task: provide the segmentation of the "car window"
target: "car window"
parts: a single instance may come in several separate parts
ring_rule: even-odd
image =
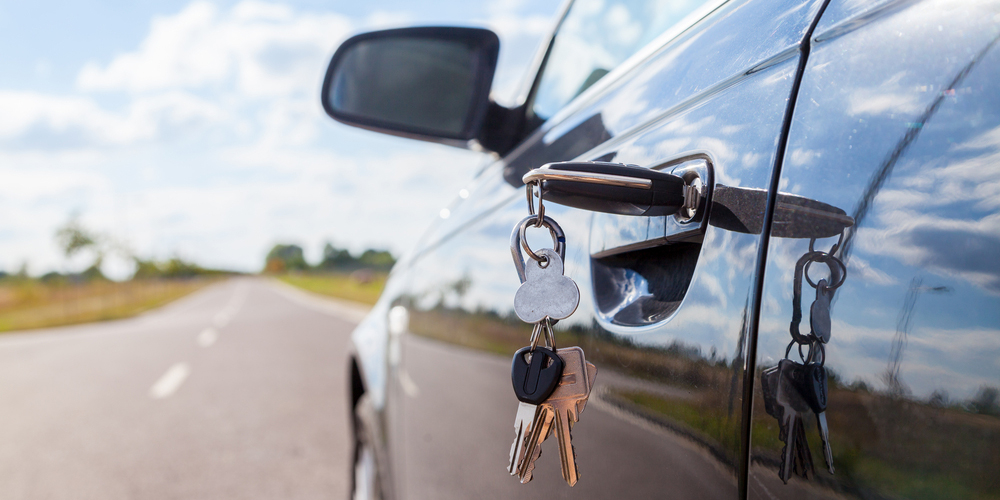
[[[707,0],[576,0],[558,30],[547,62],[542,74],[532,107],[533,113],[544,121],[638,50],[704,3]]]

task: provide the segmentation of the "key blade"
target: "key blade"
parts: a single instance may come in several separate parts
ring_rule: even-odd
[[[835,471],[833,461],[832,449],[830,445],[829,434],[825,412],[821,412],[817,414],[817,427],[818,427],[823,448],[824,456],[829,473],[834,475]]]
[[[559,446],[562,475],[567,484],[572,487],[577,483],[579,476],[576,460],[575,448],[572,443],[571,432],[571,428],[572,416],[569,411],[562,410],[555,412],[555,420],[557,436]]]
[[[798,415],[793,411],[786,410],[781,421],[781,430],[778,437],[783,440],[785,444],[782,450],[781,461],[778,473],[780,479],[786,484],[791,477],[794,466],[796,447],[796,439],[797,435],[795,426]]]
[[[523,457],[517,462],[517,475],[523,485],[530,481],[535,461],[541,456],[541,444],[546,440],[550,433],[554,414],[550,407],[540,406],[534,422],[533,427],[528,434],[526,446]]]
[[[526,446],[526,439],[534,423],[538,409],[537,405],[532,405],[528,403],[520,402],[518,408],[514,424],[515,438],[510,451],[508,469],[511,475],[517,475],[517,464],[522,460]]]

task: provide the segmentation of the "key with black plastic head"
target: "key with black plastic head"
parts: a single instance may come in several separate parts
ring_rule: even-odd
[[[530,482],[534,462],[541,454],[540,443],[546,438],[549,431],[545,422],[551,420],[551,409],[538,406],[551,395],[560,381],[564,366],[563,359],[550,349],[545,347],[525,347],[516,352],[512,362],[512,382],[515,394],[520,401],[515,421],[515,438],[510,451],[508,469],[511,475],[516,475],[522,483]]]

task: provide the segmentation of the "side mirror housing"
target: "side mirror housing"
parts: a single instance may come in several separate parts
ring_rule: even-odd
[[[346,124],[393,135],[466,147],[470,141],[479,137],[491,105],[489,96],[499,51],[499,38],[492,31],[474,28],[442,27],[420,27],[378,31],[361,34],[348,39],[338,48],[331,61],[324,80],[321,98],[324,109],[331,118]]]

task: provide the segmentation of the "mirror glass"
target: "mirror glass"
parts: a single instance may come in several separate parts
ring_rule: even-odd
[[[402,132],[467,139],[479,112],[481,64],[480,47],[468,40],[396,35],[391,37],[376,37],[345,43],[332,61],[324,96],[327,109],[338,120],[374,128],[387,128]]]

